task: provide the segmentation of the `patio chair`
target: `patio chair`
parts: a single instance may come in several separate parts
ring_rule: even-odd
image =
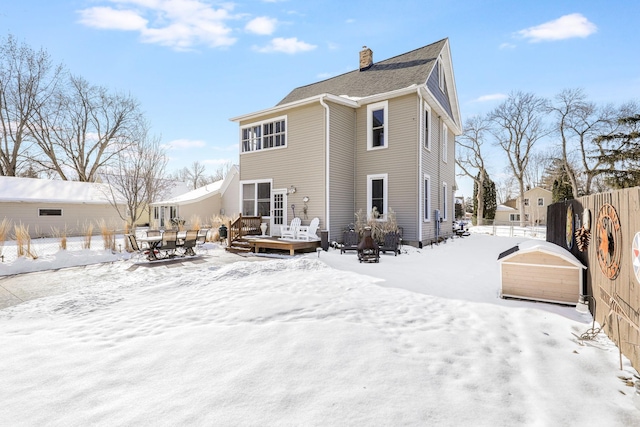
[[[285,225],[281,225],[281,239],[296,239],[297,234],[299,228],[301,224],[301,220],[298,216],[292,219],[292,220],[289,226]]]
[[[196,243],[198,232],[197,230],[188,230],[184,239],[184,242],[182,246],[182,251],[183,255],[191,256],[195,256],[195,252],[194,250]]]
[[[129,242],[132,252],[132,257],[140,258],[141,257],[146,255],[149,259],[149,254],[150,252],[148,248],[142,248],[138,243],[135,235],[133,234],[126,234],[126,236]]]
[[[147,230],[146,234],[148,238],[149,237],[156,237],[161,235],[161,231],[159,230]]]
[[[392,251],[395,257],[400,252],[399,248],[400,238],[400,234],[397,232],[389,232],[384,235],[384,241],[382,246],[380,246],[379,250],[384,253],[388,251]]]
[[[201,229],[197,231],[196,246],[200,246],[206,243],[206,239],[208,234],[209,229]]]
[[[298,228],[298,232],[296,236],[296,240],[306,240],[304,241],[318,240],[317,231],[319,224],[319,218],[315,217],[317,218],[313,218],[309,226],[301,226]]]
[[[174,256],[177,248],[177,231],[173,230],[165,230],[162,234],[162,241],[160,249],[165,252],[165,257]]]
[[[345,230],[343,233],[343,240],[342,245],[340,248],[341,254],[345,253],[348,250],[357,250],[359,241],[359,237],[358,233],[354,230]]]

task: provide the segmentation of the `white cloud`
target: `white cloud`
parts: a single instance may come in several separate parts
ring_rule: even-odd
[[[317,46],[300,41],[295,37],[290,38],[276,38],[272,39],[270,43],[266,46],[259,48],[258,46],[253,48],[262,53],[267,53],[280,52],[284,53],[293,54],[306,51],[314,50]]]
[[[505,99],[509,96],[500,93],[496,93],[496,94],[483,95],[472,101],[473,102],[488,102],[500,100]]]
[[[163,145],[164,148],[171,150],[196,148],[200,148],[206,146],[205,141],[199,140],[177,139],[169,142]]]
[[[516,45],[509,43],[502,43],[499,47],[499,49],[503,50],[506,49],[515,49],[516,47]]]
[[[518,35],[527,39],[531,42],[550,41],[559,40],[577,37],[585,38],[597,31],[597,26],[591,22],[580,13],[572,13],[574,14],[565,15],[555,20],[544,23],[540,25],[524,29],[517,32]]]
[[[277,24],[277,20],[272,18],[266,17],[258,17],[253,19],[246,24],[245,29],[249,32],[260,35],[268,35],[272,34],[275,30]]]
[[[230,36],[231,30],[226,23],[235,18],[231,13],[234,4],[229,3],[221,4],[217,10],[211,5],[200,0],[101,0],[104,2],[115,3],[115,7],[94,7],[77,11],[80,16],[79,22],[84,25],[95,28],[116,30],[135,31],[139,32],[142,41],[146,43],[153,43],[171,47],[178,50],[186,50],[199,45],[203,45],[211,47],[224,47],[234,44],[236,39]]]
[[[350,18],[346,20],[345,19],[345,23],[350,24],[355,23],[355,19],[351,18]]]
[[[81,17],[79,22],[87,26],[102,29],[110,29],[131,31],[144,29],[149,22],[134,11],[130,10],[117,10],[106,7],[95,7],[79,11]]]

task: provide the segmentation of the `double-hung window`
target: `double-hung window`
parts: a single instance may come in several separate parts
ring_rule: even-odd
[[[443,181],[442,192],[443,207],[442,214],[442,221],[446,221],[448,217],[448,196],[447,183]]]
[[[528,206],[530,205],[529,200],[530,199],[526,198],[524,200],[524,206]]]
[[[388,147],[388,101],[383,101],[383,102],[367,105],[367,149],[370,150],[379,149]]]
[[[447,164],[448,158],[448,127],[443,122],[442,135],[442,161]]]
[[[280,117],[272,120],[252,124],[241,128],[241,153],[284,147],[286,146],[286,117]]]
[[[370,217],[374,207],[379,215],[378,219],[385,220],[386,216],[388,204],[388,174],[367,175],[367,206],[368,216]]]
[[[242,184],[242,215],[249,216],[270,216],[271,190],[271,182],[247,182]]]
[[[537,203],[538,206],[544,206],[544,199],[542,198],[538,198]]]
[[[423,140],[423,145],[427,150],[431,150],[431,137],[430,133],[431,115],[431,110],[427,103],[424,103],[424,109]]]
[[[429,175],[425,174],[424,177],[424,208],[423,206],[424,212],[423,217],[424,221],[431,221],[430,211],[431,213],[431,184]]]

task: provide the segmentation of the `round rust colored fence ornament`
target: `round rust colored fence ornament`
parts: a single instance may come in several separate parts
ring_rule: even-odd
[[[621,256],[622,243],[621,228],[618,215],[614,207],[609,204],[604,204],[599,211],[595,231],[596,255],[603,274],[611,280],[615,279],[619,273]]]

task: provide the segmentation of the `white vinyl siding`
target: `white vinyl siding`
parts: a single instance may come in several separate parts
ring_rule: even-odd
[[[388,101],[384,101],[378,103],[367,105],[367,149],[370,150],[383,149],[388,147]]]

